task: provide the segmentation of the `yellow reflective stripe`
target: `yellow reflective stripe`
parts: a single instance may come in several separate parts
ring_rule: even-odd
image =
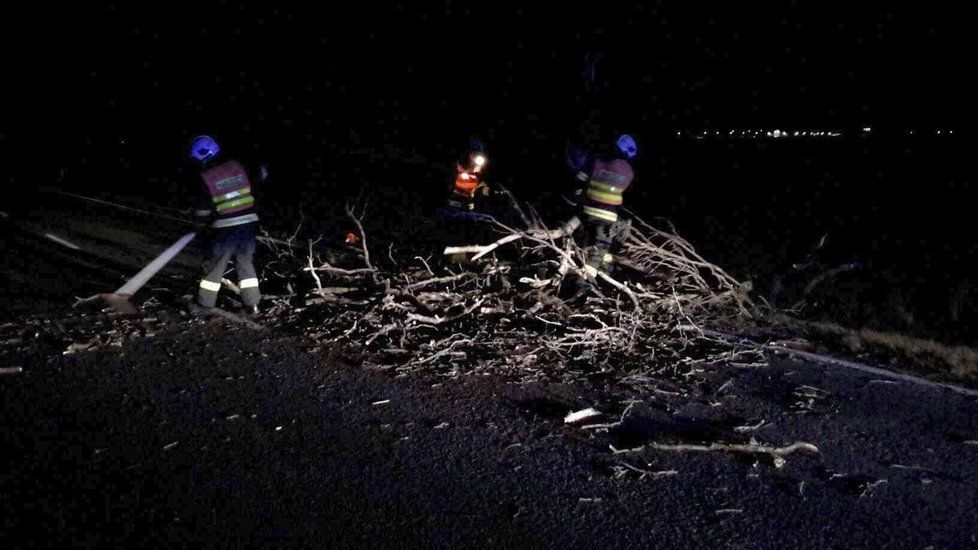
[[[586,206],[583,209],[584,213],[589,216],[595,218],[603,219],[608,221],[615,222],[619,219],[617,213],[608,211],[603,209]]]
[[[587,193],[588,197],[598,202],[599,202],[611,205],[621,205],[623,201],[621,194],[608,193],[604,193],[590,188]]]
[[[589,185],[592,187],[602,191],[617,193],[622,193],[623,189],[619,187],[594,180],[590,180]]]
[[[211,282],[206,280],[201,280],[200,284],[200,288],[209,291],[214,292],[218,292],[221,287],[220,283]]]
[[[239,199],[227,202],[217,205],[216,210],[220,212],[243,205],[250,204],[254,203],[254,197],[248,196]]]
[[[257,288],[259,285],[259,280],[256,278],[248,278],[240,280],[239,285],[240,289],[253,288]]]
[[[246,195],[250,195],[251,191],[251,187],[247,187],[240,190],[230,192],[213,198],[213,203],[219,203],[224,201],[233,199],[240,196]]]

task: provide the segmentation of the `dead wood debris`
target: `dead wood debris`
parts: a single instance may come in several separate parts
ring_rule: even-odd
[[[751,316],[754,307],[747,296],[749,288],[702,258],[687,241],[633,217],[613,228],[620,244],[618,274],[597,273],[597,284],[584,294],[572,298],[574,282],[585,275],[584,252],[572,239],[581,222],[576,217],[555,229],[546,228],[533,211],[517,213],[529,225],[521,230],[491,220],[487,226],[499,232],[495,242],[446,248],[445,255],[469,254],[469,263],[457,264],[408,253],[384,262],[371,261],[363,215],[348,206],[347,215],[355,224],[361,250],[338,253],[320,248],[318,241],[309,241],[305,258],[295,256],[298,247],[276,248],[276,275],[286,280],[292,302],[302,303],[302,320],[294,320],[298,312],[284,301],[276,305],[323,348],[347,348],[367,367],[403,375],[421,373],[448,376],[496,374],[526,382],[536,380],[575,380],[598,375],[631,387],[658,387],[658,378],[688,380],[730,362],[753,366],[764,365],[763,356],[735,349],[706,337],[703,328],[716,321]]]

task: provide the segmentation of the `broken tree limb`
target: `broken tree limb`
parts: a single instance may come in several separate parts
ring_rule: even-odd
[[[309,243],[308,269],[315,281],[317,288],[318,293],[319,293],[321,297],[323,293],[323,289],[320,277],[319,277],[313,264],[313,257],[312,246],[313,244],[311,240]]]
[[[471,261],[478,260],[503,245],[529,237],[540,239],[552,240],[568,236],[578,229],[581,223],[579,219],[575,216],[563,224],[560,228],[553,230],[534,230],[525,232],[516,230],[496,222],[495,223],[511,233],[488,245],[476,245],[453,247],[447,247],[442,254],[447,255],[462,253],[475,253]]]
[[[356,225],[360,242],[362,252],[364,256],[364,261],[366,268],[372,271],[375,271],[370,259],[369,250],[367,246],[367,238],[361,222],[361,219],[355,215],[352,208],[346,204],[345,209],[347,214]]]
[[[683,444],[671,444],[649,443],[640,447],[628,449],[617,449],[613,446],[609,446],[615,455],[641,452],[647,449],[651,450],[681,452],[725,452],[751,454],[765,454],[774,457],[782,458],[796,452],[820,453],[818,447],[810,443],[802,442],[797,442],[783,447],[776,447],[752,444],[739,444],[713,443],[709,445]]]
[[[598,278],[610,284],[617,289],[625,293],[629,297],[633,304],[636,311],[641,311],[641,304],[635,294],[624,284],[611,277],[605,272],[599,270],[597,273]]]
[[[227,288],[236,294],[240,294],[240,288],[234,283],[230,280],[226,278],[221,278],[221,284],[226,288]]]
[[[492,252],[492,251],[505,244],[519,240],[523,237],[521,234],[514,234],[503,238],[489,245],[472,257],[472,262]]]

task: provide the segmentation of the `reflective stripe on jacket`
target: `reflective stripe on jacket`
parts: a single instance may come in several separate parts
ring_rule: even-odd
[[[634,175],[633,169],[627,161],[617,159],[610,161],[596,160],[587,188],[586,199],[583,206],[583,212],[586,217],[613,223],[618,220],[618,208],[623,202],[622,194],[631,185]]]
[[[219,218],[237,217],[253,209],[255,200],[252,195],[251,184],[246,172],[237,161],[232,160],[202,172],[202,178],[205,186],[212,199],[215,211]]]

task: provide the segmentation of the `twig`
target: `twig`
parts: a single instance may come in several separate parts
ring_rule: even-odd
[[[371,262],[368,248],[366,235],[360,220],[354,213],[348,203],[345,207],[347,215],[352,219],[356,226],[359,234],[361,247],[364,257],[365,267],[374,272],[374,268]]]
[[[409,321],[415,321],[426,324],[433,325],[439,325],[457,320],[473,312],[484,303],[485,299],[479,299],[471,306],[467,308],[461,313],[452,317],[444,318],[436,316],[435,317],[413,314],[414,313],[408,314],[407,319]]]
[[[410,284],[405,287],[405,290],[410,291],[434,284],[441,284],[448,283],[470,278],[474,276],[474,274],[469,272],[464,272],[456,275],[437,278],[431,278]]]

